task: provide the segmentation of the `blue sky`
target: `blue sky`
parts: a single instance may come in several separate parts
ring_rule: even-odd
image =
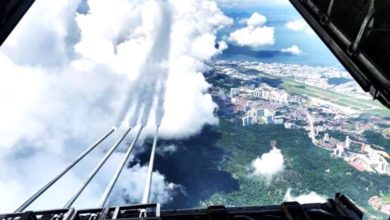
[[[230,27],[223,30],[218,34],[222,38],[227,36],[233,31],[246,26],[238,21],[249,17],[256,12],[266,17],[267,19],[265,26],[274,27],[275,31],[274,37],[276,42],[272,45],[265,45],[255,49],[246,47],[241,47],[240,49],[242,53],[250,52],[252,55],[247,56],[233,55],[228,57],[232,59],[240,59],[257,60],[265,62],[298,63],[296,64],[319,66],[334,66],[341,67],[338,61],[315,33],[307,26],[307,30],[292,30],[286,27],[287,22],[299,21],[303,21],[301,16],[290,3],[279,4],[265,3],[260,0],[256,1],[251,1],[251,4],[242,4],[238,7],[233,7],[220,3],[220,6],[226,15],[234,19],[234,24]],[[291,47],[291,46],[295,45],[303,52],[299,55],[296,55],[277,53],[271,57],[266,55],[258,57],[253,57],[253,50],[259,51],[259,53],[266,51],[272,51],[276,52],[282,49]],[[234,46],[235,42],[228,42],[228,44]],[[227,52],[229,55],[229,50]]]

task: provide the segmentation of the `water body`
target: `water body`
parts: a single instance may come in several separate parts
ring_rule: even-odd
[[[329,84],[336,85],[340,85],[345,83],[353,81],[352,80],[352,79],[340,77],[332,77],[334,78],[329,78],[328,81]]]

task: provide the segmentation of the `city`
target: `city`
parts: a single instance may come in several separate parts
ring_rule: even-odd
[[[213,85],[210,91],[220,107],[219,111],[221,115],[234,118],[244,127],[256,124],[270,124],[283,125],[285,129],[301,129],[306,130],[309,137],[315,146],[328,150],[332,157],[343,160],[361,172],[369,172],[379,175],[390,175],[389,155],[383,146],[371,143],[365,136],[365,132],[370,131],[380,133],[386,138],[386,132],[390,124],[390,120],[381,114],[381,107],[369,99],[358,87],[355,83],[350,83],[347,73],[333,68],[322,68],[283,64],[269,64],[252,62],[220,61],[208,76]],[[390,203],[382,201],[380,197],[374,196],[369,201],[370,205],[386,214],[390,213]],[[337,95],[350,94],[353,92],[354,98],[351,104],[347,102],[340,104],[347,95],[337,100]],[[334,85],[328,82],[330,78],[337,78],[344,79],[345,83]],[[373,111],[379,113],[376,114],[361,116]],[[332,89],[329,95],[323,89]],[[305,91],[312,89],[312,93]]]

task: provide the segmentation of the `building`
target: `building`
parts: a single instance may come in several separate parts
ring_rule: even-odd
[[[356,169],[360,171],[367,171],[369,166],[370,165],[365,162],[365,161],[358,157],[355,157],[351,159],[350,164]]]
[[[341,144],[337,144],[337,147],[334,149],[333,154],[334,155],[337,157],[342,157],[344,153],[344,146]]]
[[[231,88],[230,92],[230,96],[233,97],[237,96],[239,93],[239,88]]]
[[[253,124],[253,118],[250,116],[246,116],[242,118],[242,126],[244,127],[249,126]]]
[[[261,87],[257,88],[252,92],[252,96],[266,100],[281,104],[287,104],[288,102],[288,93],[284,91],[276,89],[273,88],[263,84]]]
[[[287,104],[288,102],[288,94],[286,93],[282,93],[282,95],[281,93],[277,99],[277,102],[280,104]]]
[[[264,116],[264,109],[258,108],[256,109],[252,109],[249,113],[250,116],[254,118],[259,118],[263,116]]]
[[[261,97],[262,98],[266,100],[269,100],[270,96],[270,91],[262,90]]]
[[[275,118],[274,120],[274,124],[283,124],[284,123],[284,119],[282,118]]]
[[[346,136],[345,143],[345,148],[348,149],[350,148],[351,141],[349,137],[350,136]]]
[[[374,163],[380,163],[382,158],[381,154],[377,151],[371,148],[371,150],[369,152],[368,156],[370,160]]]
[[[264,116],[266,117],[270,117],[268,116],[274,117],[275,113],[276,112],[270,109],[266,108],[264,110]]]
[[[323,138],[324,143],[325,142],[329,142],[330,139],[329,134],[330,133],[325,133],[325,134]]]
[[[291,129],[292,127],[292,123],[288,122],[286,122],[285,121],[284,126],[286,129]]]
[[[252,95],[255,97],[262,98],[262,89],[261,88],[257,88],[253,91]]]
[[[383,174],[389,174],[390,176],[390,165],[386,160],[382,160],[381,162],[377,164],[376,169],[378,173]]]
[[[264,120],[265,124],[272,124],[274,121],[274,117],[272,116],[263,116],[262,119]]]

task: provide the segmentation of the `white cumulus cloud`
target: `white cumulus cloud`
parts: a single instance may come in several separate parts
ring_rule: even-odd
[[[246,27],[242,28],[230,33],[229,40],[230,41],[237,44],[241,46],[248,46],[256,49],[262,46],[271,45],[275,44],[275,38],[274,36],[275,32],[274,27],[265,26],[266,21],[266,17],[255,12],[247,21]]]
[[[283,171],[284,169],[284,159],[283,154],[282,154],[280,149],[274,147],[268,152],[263,154],[259,157],[252,161],[251,165],[254,170],[253,173],[256,176],[261,176],[266,177],[267,181],[271,181],[273,176]]]
[[[162,155],[162,156],[176,152],[178,147],[177,146],[172,144],[173,145],[169,145],[159,146],[160,147],[156,149],[156,153]]]
[[[117,190],[113,192],[112,199],[110,202],[111,205],[118,205],[131,203],[134,204],[138,203],[142,198],[145,185],[145,181],[147,177],[148,167],[146,166],[140,166],[138,163],[127,170],[121,178],[127,181],[122,181],[120,187],[117,187]],[[173,183],[169,183],[165,180],[165,176],[161,174],[156,170],[153,174],[150,195],[150,203],[157,202],[164,203],[168,202],[172,200],[172,192],[181,187]]]
[[[246,22],[248,26],[256,27],[260,27],[264,25],[265,24],[267,20],[266,17],[256,12],[251,15],[251,16]]]
[[[282,51],[280,52],[287,53],[294,55],[300,55],[302,52],[298,46],[297,45],[293,45],[293,46],[286,48],[280,50]]]
[[[314,34],[314,32],[311,28],[307,23],[307,22],[302,19],[295,19],[297,20],[290,21],[285,24],[285,27],[288,29],[298,32],[303,32],[307,34]]]
[[[296,201],[301,204],[316,203],[322,203],[326,202],[326,197],[325,197],[314,192],[313,191],[307,194],[302,194],[297,196],[293,196],[291,193],[292,189],[290,188],[288,188],[283,200],[288,202],[295,201]]]
[[[223,7],[227,7],[230,8],[235,7],[233,8],[242,7],[253,7],[254,5],[261,6],[276,6],[276,7],[288,5],[290,1],[286,0],[272,0],[274,1],[266,0],[217,0],[218,4],[219,4]]]

